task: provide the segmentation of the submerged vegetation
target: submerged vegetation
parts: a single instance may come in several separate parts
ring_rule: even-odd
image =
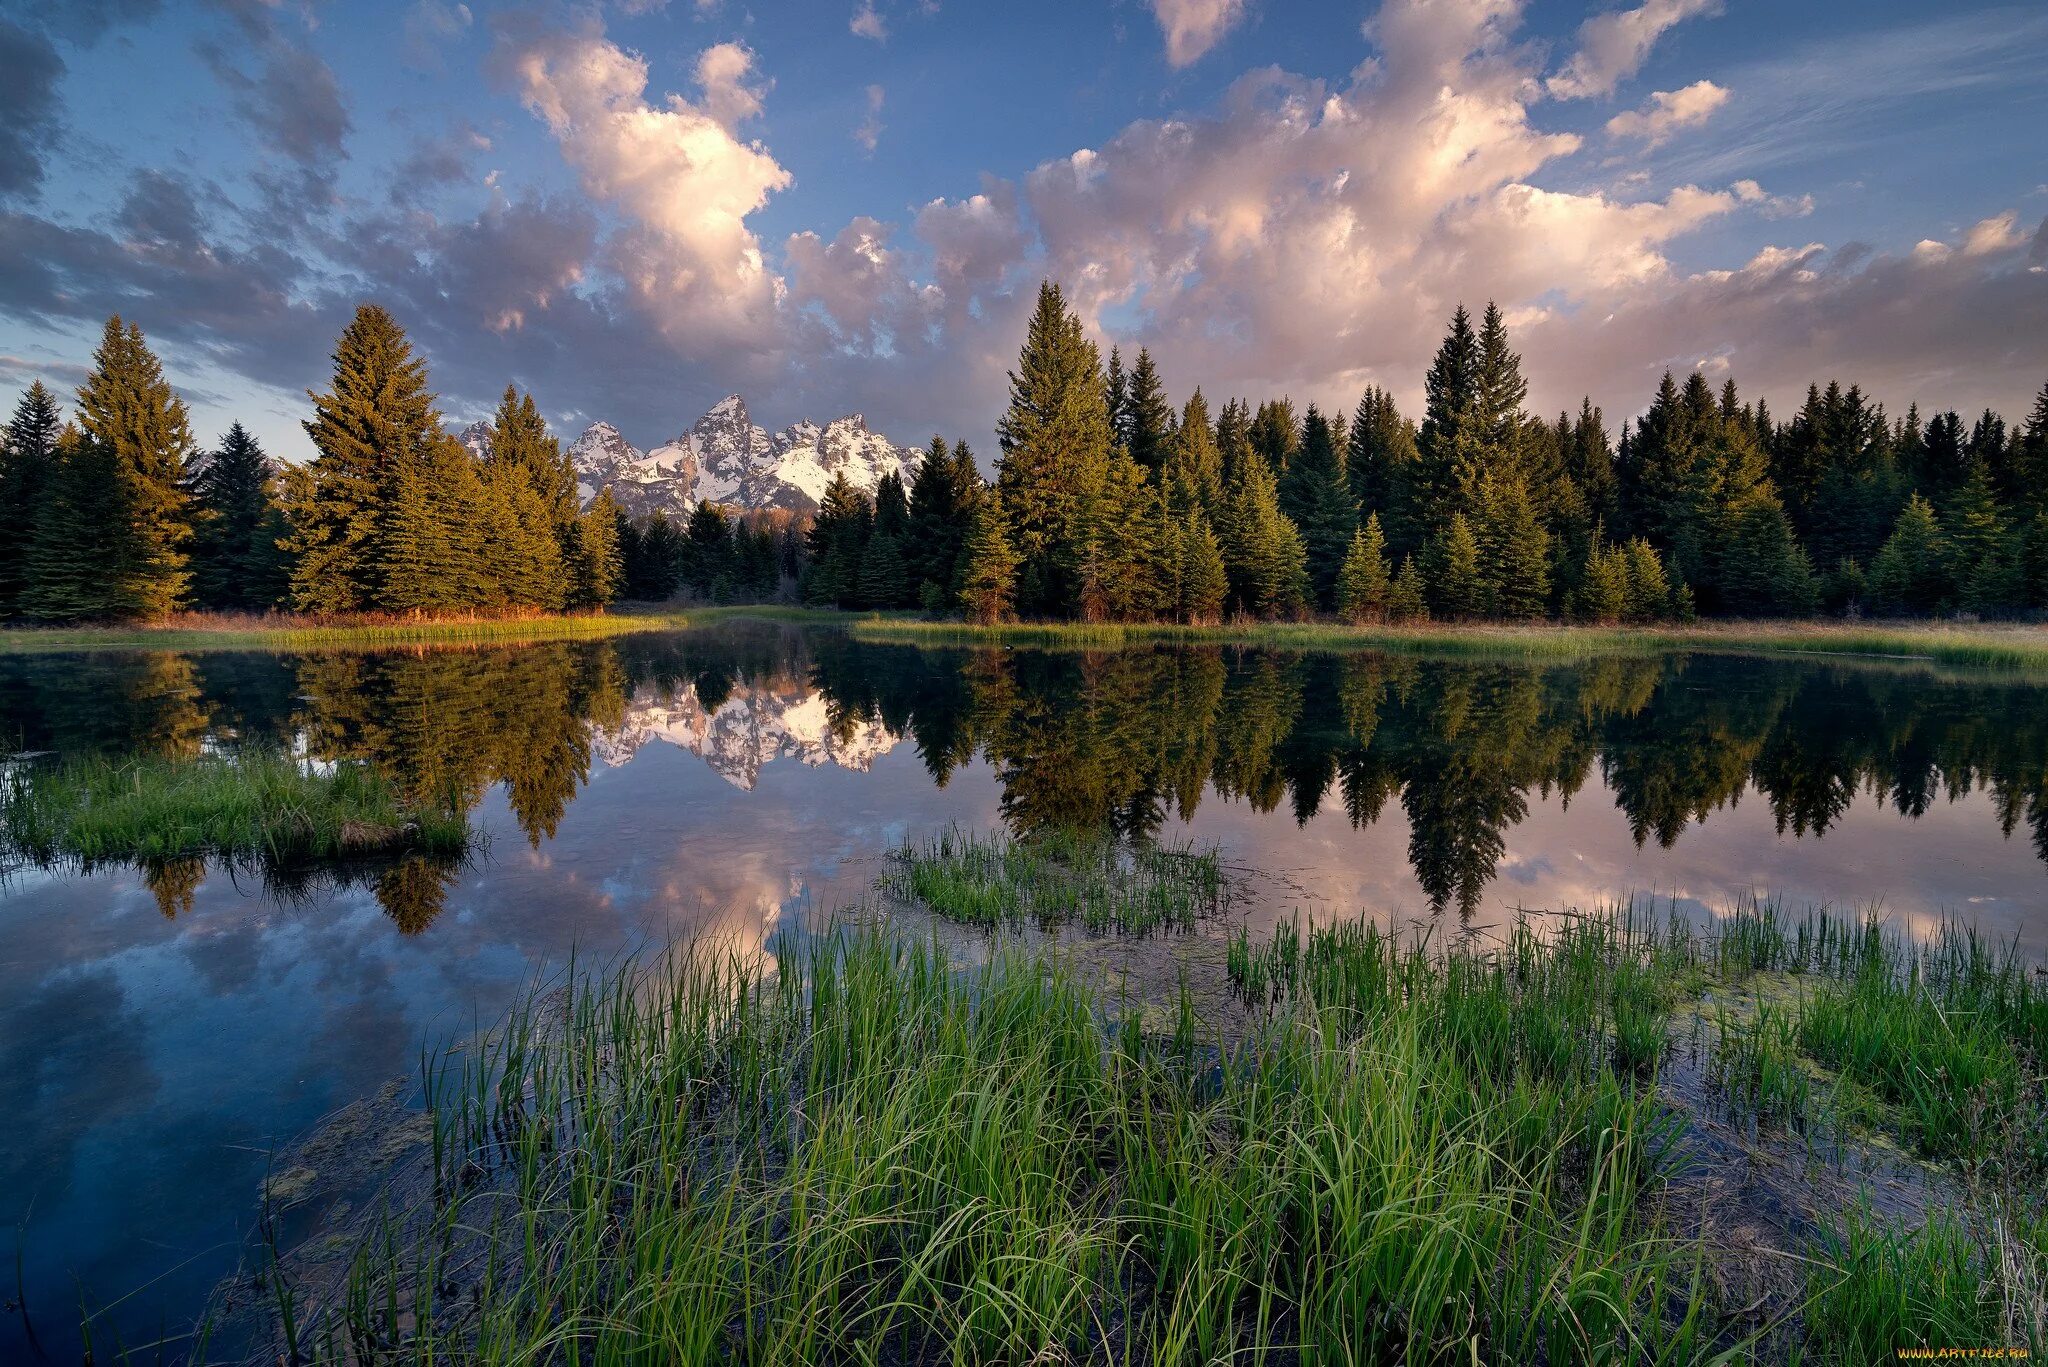
[[[108,860],[163,861],[201,857],[254,858],[283,863],[395,854],[460,855],[470,840],[465,816],[440,805],[407,803],[389,780],[370,767],[346,763],[320,769],[279,753],[231,757],[212,755],[187,760],[158,757],[76,758],[59,764],[11,763],[0,776],[0,851],[39,862],[76,858],[89,864]]]
[[[294,1360],[803,1362],[1714,1362],[1756,1354],[1846,1365],[1926,1344],[2048,1348],[2048,1232],[2039,1058],[2048,993],[2021,959],[1956,928],[1914,945],[1869,922],[1814,916],[1795,924],[1754,905],[1712,929],[1631,909],[1516,928],[1501,946],[1398,937],[1358,921],[1237,935],[1221,966],[1237,1005],[1202,1007],[1185,982],[1153,1011],[1121,992],[1113,998],[1059,948],[1001,938],[967,967],[907,927],[831,925],[771,943],[773,963],[699,946],[654,965],[573,978],[567,993],[537,993],[482,1044],[430,1055],[424,1080],[433,1142],[417,1205],[387,1205],[324,1296],[295,1285],[290,1259],[269,1268],[280,1348]],[[1731,1300],[1722,1249],[1688,1209],[1699,1114],[1664,1079],[1684,1069],[1684,1020],[1702,998],[1766,979],[1797,985],[1790,1015],[1764,1010],[1716,1045],[1712,1087],[1769,1135],[1820,1134],[1831,1079],[1855,1079],[1888,1099],[1881,1118],[1920,1152],[1957,1161],[1920,1178],[1944,1203],[1915,1221],[1850,1202],[1782,1218],[1775,1293]],[[1146,856],[1024,846],[951,832],[902,853],[910,890],[946,917],[997,925],[1031,921],[1043,905],[1112,907]],[[1893,1004],[1867,1017],[1893,1048],[1881,1058],[1827,1045],[1841,997]],[[1946,1019],[1978,1052],[1922,1037],[1911,1010]]]
[[[1224,880],[1217,851],[1183,844],[1149,842],[1134,848],[1103,837],[1051,831],[1029,842],[952,828],[898,851],[902,886],[913,898],[950,919],[992,927],[1015,927],[1031,923],[1046,929],[1074,922],[1091,931],[1142,934],[1158,929],[1188,929],[1220,907]]]

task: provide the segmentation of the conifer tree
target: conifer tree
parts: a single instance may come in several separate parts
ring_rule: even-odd
[[[1720,555],[1720,602],[1725,611],[1748,616],[1807,615],[1818,606],[1819,589],[1805,550],[1798,545],[1788,516],[1777,499],[1766,490],[1755,490],[1732,512],[1730,533]]]
[[[857,592],[862,606],[877,609],[893,609],[908,605],[910,598],[908,573],[895,536],[883,531],[878,517],[876,530],[863,550]]]
[[[570,594],[567,561],[577,510],[576,476],[570,462],[548,429],[530,393],[522,396],[509,384],[496,411],[482,473],[483,493],[498,533],[484,551],[500,597],[510,606],[548,611],[560,610]]]
[[[502,585],[486,555],[486,536],[505,527],[508,518],[494,517],[479,466],[467,449],[439,430],[437,425],[430,438],[399,462],[381,510],[377,596],[371,601],[376,610],[425,615],[490,610],[506,605]]]
[[[1107,367],[1105,390],[1105,400],[1110,419],[1112,444],[1128,452],[1130,443],[1129,381],[1122,364],[1120,348],[1113,345]]]
[[[1464,307],[1456,309],[1449,332],[1440,346],[1425,380],[1427,407],[1410,476],[1413,504],[1418,520],[1415,535],[1440,540],[1453,516],[1470,512],[1486,457],[1481,410],[1481,358],[1479,341]]]
[[[1477,534],[1481,552],[1480,577],[1483,587],[1482,597],[1490,614],[1515,621],[1539,617],[1547,611],[1550,593],[1550,551],[1548,535],[1541,524],[1521,478],[1511,476],[1501,480],[1483,479],[1480,494],[1480,522]]]
[[[1173,416],[1162,382],[1148,350],[1142,348],[1129,376],[1124,445],[1130,457],[1149,476],[1156,479],[1165,467]]]
[[[1390,612],[1393,581],[1386,562],[1385,539],[1377,513],[1368,514],[1364,526],[1355,532],[1336,582],[1336,606],[1338,614],[1345,622],[1358,625],[1386,620]]]
[[[1077,566],[1077,607],[1083,620],[1145,620],[1159,610],[1158,576],[1164,553],[1164,509],[1159,491],[1135,460],[1119,450],[1111,455],[1101,494],[1090,509],[1081,556]]]
[[[1363,513],[1379,514],[1390,545],[1411,548],[1418,543],[1407,498],[1417,456],[1415,425],[1401,415],[1390,393],[1376,386],[1365,390],[1349,427],[1347,457],[1347,486]]]
[[[1221,619],[1228,591],[1228,578],[1218,541],[1201,509],[1194,506],[1185,512],[1174,530],[1173,547],[1178,559],[1174,581],[1176,590],[1171,608],[1173,619],[1188,626],[1213,624]]]
[[[54,477],[62,418],[54,397],[38,378],[19,399],[0,445],[0,620],[17,614],[27,584],[28,562],[38,514]]]
[[[1479,334],[1474,417],[1484,453],[1484,470],[1500,479],[1525,474],[1519,448],[1528,386],[1521,372],[1521,357],[1510,349],[1505,321],[1497,305],[1489,300]]]
[[[1388,612],[1391,620],[1399,624],[1424,620],[1428,617],[1427,599],[1415,555],[1403,559],[1391,586]]]
[[[1275,476],[1264,459],[1248,449],[1238,482],[1226,497],[1227,517],[1216,531],[1230,583],[1229,601],[1233,610],[1261,617],[1295,616],[1307,606],[1309,590],[1305,551],[1298,531],[1278,506]]]
[[[1338,573],[1346,550],[1357,528],[1357,508],[1347,488],[1344,458],[1331,425],[1313,403],[1306,411],[1301,447],[1280,481],[1278,493],[1281,508],[1298,528],[1305,550],[1314,602],[1325,609],[1334,606]]]
[[[982,490],[974,500],[961,558],[959,600],[970,621],[986,626],[1008,620],[1014,608],[1018,559],[1011,546],[1000,487]]]
[[[569,591],[567,605],[570,609],[601,610],[618,597],[622,576],[617,528],[620,517],[619,507],[608,489],[604,489],[574,522],[568,563]]]
[[[276,493],[276,475],[260,444],[237,421],[222,438],[219,447],[201,462],[191,482],[195,506],[193,554],[193,596],[198,605],[211,610],[261,612],[276,606],[289,590],[288,566],[277,542],[288,534]]]
[[[681,583],[700,596],[711,597],[714,582],[722,575],[731,576],[734,558],[734,525],[723,505],[700,500],[692,510],[683,530],[678,555],[678,572]]]
[[[428,516],[417,507],[400,513],[402,500],[433,497],[423,471],[446,440],[427,383],[425,367],[390,314],[377,305],[360,306],[336,347],[331,390],[314,396],[315,417],[304,424],[316,450],[302,498],[292,499],[293,600],[301,611],[323,613],[392,609],[393,537],[401,521],[426,522]],[[399,589],[399,596],[417,596],[411,586]]]
[[[124,518],[99,530],[98,549],[109,585],[107,608],[112,615],[149,621],[161,620],[185,601],[190,578],[187,548],[192,536],[186,465],[194,449],[185,407],[170,386],[139,328],[114,316],[109,319],[90,374],[78,394],[78,420],[84,441],[106,448],[123,489]]]
[[[1647,622],[1661,619],[1668,615],[1684,617],[1684,612],[1675,612],[1675,591],[1661,559],[1649,542],[1640,537],[1630,541],[1625,549],[1627,568],[1627,617],[1632,621]]]
[[[1624,619],[1630,611],[1630,556],[1625,548],[1596,540],[1589,549],[1588,560],[1581,582],[1576,612],[1584,620],[1600,624],[1614,624]]]
[[[1198,386],[1184,407],[1178,429],[1169,445],[1168,460],[1164,483],[1169,506],[1177,516],[1199,508],[1206,520],[1213,519],[1222,502],[1222,462],[1204,395]]]
[[[1463,620],[1480,616],[1487,609],[1485,585],[1481,574],[1479,544],[1464,514],[1456,511],[1441,535],[1432,543],[1426,582],[1433,615],[1453,620]]]
[[[130,516],[128,493],[111,447],[87,439],[75,425],[68,424],[59,432],[26,559],[25,585],[19,601],[22,616],[41,622],[81,621],[117,616],[122,608],[102,548],[111,528],[124,525]]]
[[[1269,470],[1277,477],[1285,473],[1300,448],[1301,430],[1291,399],[1283,397],[1261,403],[1249,422],[1246,435],[1252,449],[1263,458]]]
[[[865,494],[850,483],[843,471],[836,472],[822,498],[819,511],[806,537],[809,563],[804,589],[806,600],[819,605],[854,606],[858,598],[860,568],[873,524],[873,509]]]
[[[1002,449],[997,483],[1018,563],[1017,604],[1025,612],[1064,615],[1077,607],[1076,571],[1092,508],[1102,492],[1112,444],[1104,383],[1096,347],[1085,339],[1079,318],[1069,311],[1058,285],[1043,283],[1016,370],[1010,374],[1010,406],[997,425]]]
[[[960,468],[944,439],[935,436],[913,479],[908,497],[909,531],[902,547],[913,598],[933,611],[949,602],[960,546],[964,536],[968,500],[973,496],[973,484],[963,482]]]

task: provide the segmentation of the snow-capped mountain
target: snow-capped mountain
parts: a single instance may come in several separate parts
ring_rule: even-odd
[[[814,767],[832,765],[864,772],[900,738],[878,723],[858,721],[841,733],[834,733],[825,696],[793,681],[783,685],[737,686],[716,710],[705,709],[689,685],[671,695],[639,697],[630,702],[620,727],[596,737],[596,753],[609,767],[626,763],[646,745],[663,740],[696,756],[736,787],[750,791],[757,783],[761,766],[783,757]]]
[[[490,421],[477,421],[471,423],[458,434],[457,441],[465,447],[479,460],[487,459],[492,449],[492,439],[493,425]]]
[[[692,506],[698,468],[694,453],[671,445],[646,454],[634,447],[609,423],[599,422],[588,428],[567,451],[578,478],[579,494],[585,502],[607,487],[628,516],[644,517],[660,511],[679,518]]]

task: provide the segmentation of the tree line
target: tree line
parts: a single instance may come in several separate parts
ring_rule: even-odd
[[[1613,440],[1591,399],[1550,421],[1526,412],[1527,383],[1500,310],[1490,304],[1477,324],[1461,306],[1430,366],[1421,423],[1404,416],[1385,389],[1368,388],[1350,417],[1281,399],[1227,402],[1214,417],[1199,387],[1176,410],[1146,350],[1127,371],[1115,347],[1105,365],[1055,283],[1042,286],[998,426],[1001,454],[990,486],[936,442],[908,497],[892,476],[872,499],[837,483],[812,535],[807,591],[814,600],[861,607],[957,606],[971,617],[1212,622],[1226,616],[1288,619],[1330,614],[1350,622],[1554,618],[1590,622],[1835,613],[2020,615],[2048,604],[2048,385],[2021,428],[1988,411],[1968,426],[1956,412],[1893,419],[1857,387],[1814,386],[1789,422],[1696,372],[1682,382],[1667,372],[1647,411]]]
[[[545,613],[601,607],[621,588],[620,514],[606,492],[581,509],[574,469],[528,396],[509,386],[494,417],[487,454],[473,453],[444,430],[423,362],[387,311],[369,304],[359,309],[336,345],[330,389],[311,396],[315,416],[303,423],[316,452],[304,465],[274,463],[239,422],[209,452],[197,449],[185,408],[136,325],[110,318],[70,421],[40,380],[19,399],[0,450],[0,617],[24,621],[160,620],[177,610],[429,615]]]

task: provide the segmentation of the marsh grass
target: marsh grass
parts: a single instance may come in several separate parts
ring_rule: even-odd
[[[896,858],[905,892],[947,919],[994,928],[1031,924],[1048,929],[1072,922],[1097,933],[1145,934],[1155,930],[1188,930],[1220,907],[1223,896],[1222,866],[1217,851],[1177,842],[1123,842],[1097,836],[1048,831],[1026,839],[953,827],[899,849]]]
[[[1878,627],[1826,622],[1715,622],[1683,626],[1615,627],[1473,623],[1354,627],[1331,623],[1249,622],[1199,627],[1156,624],[1016,623],[984,627],[958,622],[869,616],[855,621],[851,630],[864,639],[934,645],[992,644],[1074,649],[1106,649],[1156,643],[1221,643],[1318,650],[1365,649],[1544,660],[1567,660],[1619,653],[1647,653],[1680,650],[1741,653],[1780,653],[1913,659],[2001,670],[2048,671],[2048,630],[2032,626],[1980,626],[1930,622]]]
[[[507,617],[464,616],[423,619],[408,616],[364,614],[319,618],[274,614],[180,614],[159,625],[50,628],[11,628],[0,630],[0,653],[152,649],[251,649],[306,650],[331,648],[454,647],[600,638],[683,627],[690,618],[673,610],[645,609],[612,613]]]
[[[1000,946],[986,964],[961,971],[936,947],[878,929],[835,928],[778,946],[778,971],[705,952],[574,981],[566,999],[537,994],[485,1048],[435,1055],[426,1065],[436,1192],[420,1209],[394,1213],[357,1250],[343,1289],[322,1304],[293,1300],[297,1343],[315,1360],[834,1363],[1568,1361],[1699,1362],[1742,1345],[1717,1342],[1696,1247],[1663,1236],[1646,1214],[1669,1129],[1643,1080],[1546,1049],[1495,1049],[1481,1024],[1456,1048],[1449,986],[1375,999],[1372,1010],[1291,995],[1239,1040],[1203,1036],[1183,999],[1175,1031],[1154,1036],[1047,953]]]
[[[0,772],[0,843],[19,856],[41,862],[70,858],[90,864],[105,860],[166,861],[196,857],[257,858],[283,863],[405,853],[451,856],[463,853],[470,840],[465,816],[454,807],[408,805],[389,781],[367,766],[350,764],[314,769],[287,755],[265,752],[237,756],[209,755],[191,759],[148,757],[74,759],[52,765],[18,761]]]

